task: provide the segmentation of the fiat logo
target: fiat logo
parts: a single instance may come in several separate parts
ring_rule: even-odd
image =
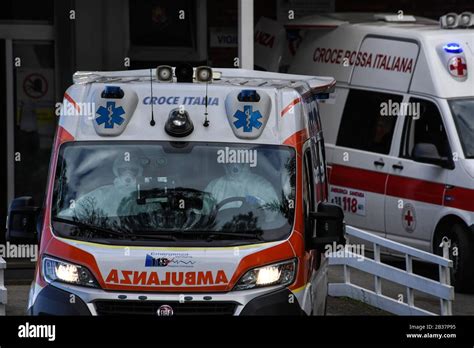
[[[163,305],[158,308],[157,313],[158,316],[173,316],[173,310],[171,306],[167,305]]]

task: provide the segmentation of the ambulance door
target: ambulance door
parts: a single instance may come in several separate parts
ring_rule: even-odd
[[[316,203],[322,202],[328,200],[327,180],[326,159],[324,143],[324,139],[321,122],[318,110],[318,103],[313,99],[307,106],[309,110],[308,112],[309,120],[308,128],[309,128],[312,135],[311,147],[313,170],[313,174],[315,183],[316,197]]]
[[[407,96],[405,106],[405,116],[400,118],[403,124],[398,158],[393,156],[387,165],[389,175],[387,185],[387,194],[385,204],[385,215],[387,230],[387,238],[424,250],[430,251],[431,237],[439,218],[443,205],[443,195],[449,169],[444,168],[439,165],[427,163],[415,158],[417,144],[431,144],[435,146],[437,151],[441,157],[449,158],[451,153],[450,146],[439,108],[433,100],[411,96]]]
[[[389,168],[388,159],[397,117],[389,117],[381,116],[381,108],[391,100],[401,102],[403,97],[396,94],[376,92],[371,90],[351,89],[348,95],[338,132],[335,146],[330,179],[330,201],[341,206],[345,214],[346,223],[372,232],[385,237],[384,207],[385,195],[385,187]]]
[[[325,179],[326,177],[324,149],[322,134],[323,133],[319,132],[306,141],[303,147],[303,201],[305,228],[304,236],[315,235],[317,233],[315,224],[306,224],[309,212],[317,211],[319,203],[325,201],[327,192]],[[311,312],[316,315],[324,315],[325,311],[327,292],[327,272],[320,268],[322,254],[314,250],[309,250],[309,264],[311,268],[310,272],[311,276],[310,281],[311,285],[308,289],[311,295],[307,297],[308,301],[304,301],[302,305],[305,312]],[[309,104],[308,107],[314,107],[314,105]]]

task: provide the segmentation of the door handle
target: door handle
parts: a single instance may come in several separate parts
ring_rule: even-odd
[[[385,166],[385,162],[384,164],[383,160],[377,160],[373,162],[374,164],[374,165],[383,167]]]
[[[400,163],[398,164],[396,164],[392,165],[392,167],[393,169],[402,170],[404,169],[404,166]]]

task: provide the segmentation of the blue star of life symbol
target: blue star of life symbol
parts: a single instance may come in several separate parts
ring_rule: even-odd
[[[232,116],[238,119],[233,123],[237,129],[242,128],[244,132],[252,132],[252,129],[255,128],[259,129],[263,124],[258,120],[263,117],[258,110],[254,111],[252,105],[245,105],[243,111],[239,110]]]
[[[125,119],[121,116],[126,113],[121,106],[116,109],[115,102],[108,101],[106,107],[100,106],[96,113],[100,115],[96,120],[97,124],[100,125],[105,124],[104,127],[107,128],[114,128],[114,124],[121,125]]]

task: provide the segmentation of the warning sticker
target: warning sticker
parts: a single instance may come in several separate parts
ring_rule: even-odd
[[[48,83],[46,79],[42,74],[36,73],[32,73],[25,77],[23,81],[23,90],[26,95],[34,99],[38,99],[43,97],[47,94],[48,90]]]

